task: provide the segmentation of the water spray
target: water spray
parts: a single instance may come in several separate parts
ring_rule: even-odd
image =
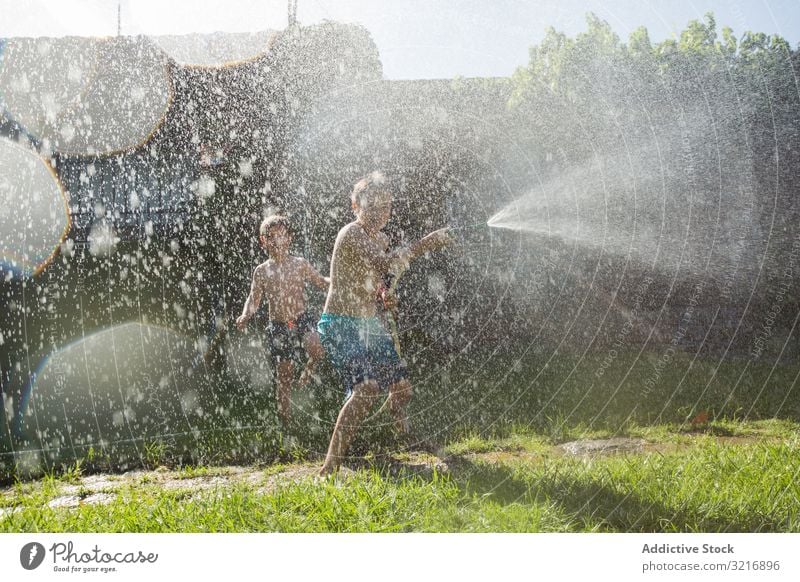
[[[448,228],[448,234],[456,241],[460,244],[464,244],[470,242],[475,242],[475,235],[480,235],[488,232],[491,227],[488,223],[483,222],[473,224],[450,226]]]
[[[447,222],[452,225],[448,227],[448,232],[461,241],[472,233],[478,233],[487,232],[491,226],[488,222],[477,222],[469,224],[456,224],[460,222],[454,207],[454,201],[449,197],[446,201],[446,206]],[[472,217],[465,217],[468,220]]]
[[[468,225],[452,226],[447,228],[452,232],[463,233],[488,231],[492,226],[489,224],[484,222],[485,223],[477,223]]]

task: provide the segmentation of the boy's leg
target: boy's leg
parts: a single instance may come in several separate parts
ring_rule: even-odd
[[[342,462],[355,432],[367,415],[374,404],[379,392],[378,384],[373,380],[367,380],[354,387],[352,395],[343,406],[338,416],[324,463],[320,471],[320,475],[329,475],[338,469]]]
[[[293,361],[289,360],[283,360],[278,362],[277,367],[277,384],[276,395],[278,414],[284,428],[288,427],[291,414],[291,385],[294,373]]]
[[[406,434],[410,431],[406,407],[411,399],[413,392],[411,382],[406,378],[404,378],[389,386],[389,408],[394,420],[394,426],[397,431],[402,434]]]
[[[406,409],[413,393],[410,381],[406,377],[389,386],[389,398],[388,405],[391,413],[394,419],[394,428],[399,434],[400,440],[408,450],[421,450],[438,455],[440,447],[434,441],[427,437],[417,434],[412,434]]]
[[[285,323],[270,321],[269,328],[270,354],[276,381],[276,402],[279,419],[284,428],[288,428],[291,412],[291,386],[294,374],[293,356],[295,352],[293,339],[291,331]]]
[[[308,356],[307,362],[298,382],[298,387],[303,387],[308,383],[312,376],[317,364],[324,355],[324,350],[321,343],[319,335],[316,331],[311,331],[306,333],[303,339],[303,345]]]
[[[374,367],[376,372],[382,380],[382,385],[388,384],[388,397],[387,404],[394,421],[394,429],[402,435],[409,434],[409,423],[405,408],[411,399],[413,392],[405,365],[398,353],[394,337],[388,332],[385,321],[376,334],[370,355],[374,363]]]

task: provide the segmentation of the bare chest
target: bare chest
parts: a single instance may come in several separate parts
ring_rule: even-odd
[[[267,268],[265,274],[266,283],[265,288],[268,299],[275,300],[281,297],[302,295],[304,288],[304,279],[299,265],[293,264],[285,264],[281,265],[272,265]]]

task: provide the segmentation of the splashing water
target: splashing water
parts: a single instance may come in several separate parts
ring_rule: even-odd
[[[600,158],[564,172],[509,203],[488,220],[488,226],[546,238],[586,252],[597,251],[620,258],[627,258],[650,264],[650,268],[680,272],[694,269],[721,271],[730,268],[730,263],[741,259],[740,240],[756,238],[758,225],[754,224],[746,210],[752,203],[752,195],[746,186],[753,178],[748,172],[733,175],[740,187],[710,193],[697,187],[690,173],[673,173],[669,182],[664,178],[672,169],[656,163],[658,151],[645,146],[632,155],[629,151]],[[677,147],[677,137],[666,146]],[[749,247],[748,252],[754,253],[757,249]]]

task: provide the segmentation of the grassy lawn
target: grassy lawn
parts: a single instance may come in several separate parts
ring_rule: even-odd
[[[628,426],[624,433],[607,434],[579,427],[553,434],[519,426],[498,439],[469,433],[454,438],[436,454],[400,452],[372,455],[358,460],[334,479],[319,481],[314,476],[319,459],[302,459],[261,467],[188,466],[176,469],[161,468],[114,474],[84,475],[79,464],[62,474],[15,485],[0,491],[0,532],[244,532],[269,531],[310,532],[487,531],[491,532],[558,531],[668,532],[673,531],[800,531],[800,425],[790,421],[769,420],[746,422],[715,422],[693,430],[674,425]],[[612,435],[624,446],[619,450],[574,450],[563,444],[573,438],[583,445]]]

